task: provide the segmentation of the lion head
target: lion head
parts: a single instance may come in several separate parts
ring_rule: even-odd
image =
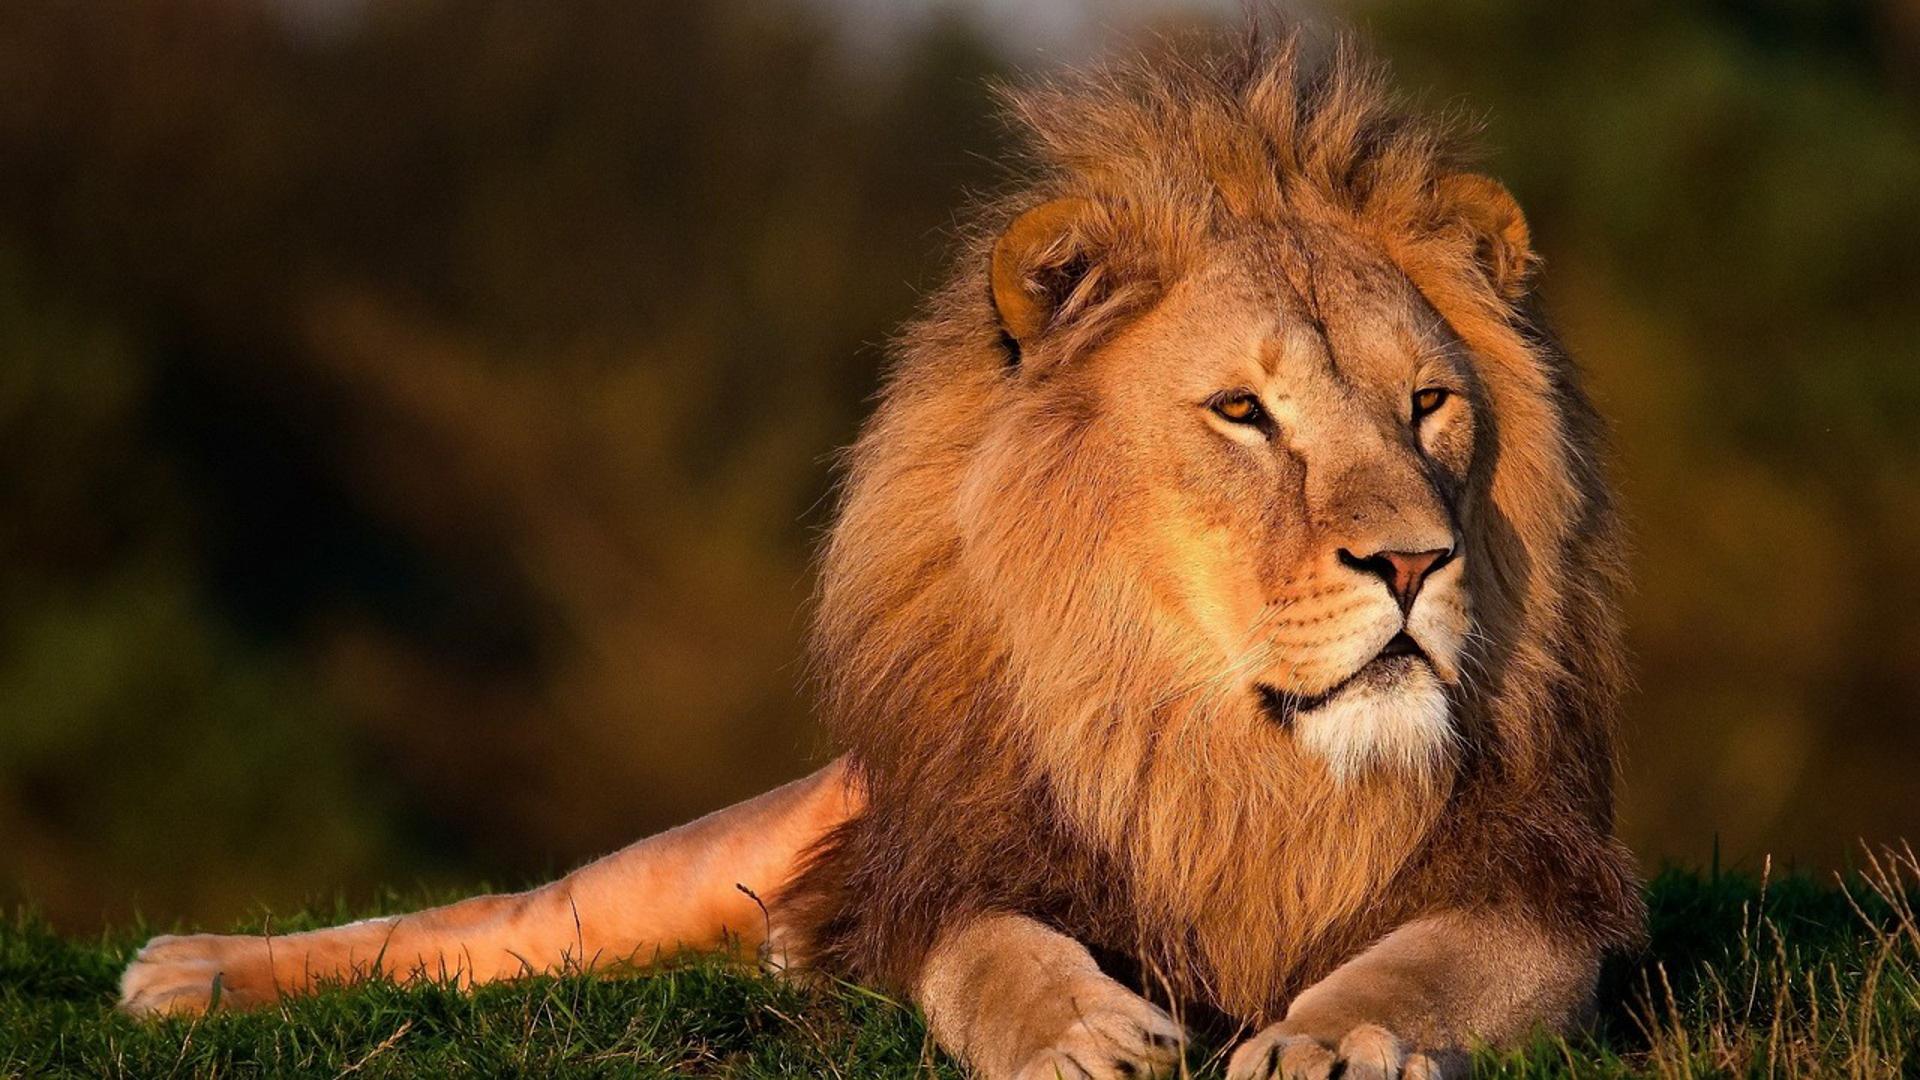
[[[1281,228],[1212,237],[1150,305],[1081,356],[1063,357],[1040,306],[1057,306],[1047,289],[1078,287],[1042,278],[1032,265],[1075,243],[1076,215],[1099,216],[1098,203],[1076,197],[1046,203],[1016,221],[995,251],[997,307],[1022,353],[1002,407],[990,409],[956,499],[963,552],[1035,681],[1072,680],[1074,698],[1114,697],[1101,683],[1115,673],[1089,670],[1088,632],[1104,626],[1130,636],[1114,654],[1148,666],[1160,694],[1196,694],[1215,712],[1282,730],[1249,735],[1299,747],[1342,778],[1377,767],[1427,773],[1441,763],[1453,745],[1448,689],[1461,686],[1471,621],[1470,553],[1459,524],[1475,454],[1476,406],[1488,393],[1463,343],[1381,246],[1297,217]]]
[[[911,962],[913,925],[968,906],[1050,904],[1083,935],[1172,971],[1180,985],[1239,1013],[1257,1013],[1390,917],[1470,891],[1526,890],[1535,824],[1564,850],[1593,853],[1577,876],[1608,919],[1631,907],[1631,876],[1610,843],[1611,709],[1618,683],[1617,543],[1599,458],[1599,426],[1529,304],[1534,258],[1524,217],[1502,186],[1462,168],[1453,136],[1400,111],[1371,67],[1345,51],[1314,65],[1289,41],[1195,64],[1162,59],[1010,95],[1034,148],[1035,180],[989,211],[954,280],[905,334],[877,411],[850,456],[842,509],[826,551],[815,648],[830,719],[872,789],[870,814],[838,839],[835,853],[868,915],[843,910],[824,947],[872,977]],[[1565,918],[1573,900],[1538,899]]]

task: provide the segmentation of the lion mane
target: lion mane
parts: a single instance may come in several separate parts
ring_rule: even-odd
[[[1415,118],[1386,89],[1382,71],[1345,45],[1312,58],[1298,39],[1248,40],[1197,59],[1151,58],[1005,95],[1030,148],[1030,179],[980,211],[951,278],[899,338],[878,407],[846,459],[841,507],[825,550],[812,651],[826,720],[868,791],[868,807],[818,845],[782,905],[813,962],[852,977],[904,990],[943,931],[968,915],[1015,910],[1054,924],[1165,995],[1246,1019],[1270,1019],[1298,992],[1398,924],[1431,910],[1517,904],[1554,931],[1604,949],[1630,944],[1643,921],[1631,858],[1612,836],[1613,718],[1624,679],[1616,596],[1622,584],[1621,537],[1602,467],[1604,430],[1532,304],[1525,244],[1495,249],[1458,181],[1463,144],[1455,126]],[[1099,208],[1081,227],[1092,259],[1060,270],[1075,275],[1061,318],[1065,354],[1093,348],[1153,300],[1223,231],[1269,230],[1279,243],[1303,206],[1382,247],[1465,345],[1490,398],[1488,426],[1460,512],[1474,576],[1475,672],[1456,707],[1459,751],[1429,775],[1374,774],[1341,780],[1304,754],[1282,763],[1241,755],[1216,732],[1222,699],[1124,588],[1103,547],[1102,462],[1084,458],[1070,437],[1017,445],[989,437],[994,411],[1017,407],[1007,374],[1020,360],[995,311],[988,272],[994,241],[1023,210],[1065,196]],[[1011,482],[989,491],[967,480],[988,456]]]

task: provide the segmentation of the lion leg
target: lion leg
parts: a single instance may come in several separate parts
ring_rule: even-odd
[[[548,885],[522,893],[476,897],[438,908],[307,932],[268,936],[203,934],[155,937],[132,960],[121,981],[121,1009],[138,1014],[203,1011],[212,1001],[217,976],[221,1003],[243,1009],[312,990],[319,981],[369,977],[454,979],[465,985],[528,974],[652,960],[657,954],[683,949],[712,949],[732,940],[753,948],[766,938],[767,914],[736,886],[745,885],[771,904],[808,847],[856,811],[863,797],[852,787],[843,761],[837,761],[812,775],[601,858]]]
[[[1518,916],[1481,912],[1445,914],[1419,919],[1400,928],[1295,998],[1283,1020],[1266,1028],[1237,1048],[1229,1063],[1229,1080],[1318,1080],[1335,1075],[1361,1080],[1461,1077],[1467,1074],[1471,1049],[1478,1045],[1513,1045],[1538,1030],[1567,1030],[1589,1014],[1600,964],[1596,948],[1555,936]]]
[[[1024,916],[982,916],[945,935],[927,957],[915,993],[938,1043],[964,1060],[984,1080],[1112,1080],[1171,1074],[1180,1059],[1185,1032],[1164,1012],[1101,972],[1087,949],[1071,939]]]

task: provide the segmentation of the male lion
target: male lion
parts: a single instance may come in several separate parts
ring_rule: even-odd
[[[985,1077],[1136,1077],[1177,1063],[1183,1028],[1148,998],[1257,1030],[1230,1058],[1231,1077],[1455,1075],[1470,1048],[1575,1025],[1590,1009],[1600,958],[1639,934],[1638,890],[1629,855],[1611,836],[1612,712],[1622,679],[1614,598],[1622,571],[1595,415],[1531,305],[1529,229],[1503,187],[1459,168],[1454,140],[1398,110],[1376,70],[1346,51],[1315,63],[1290,39],[1188,60],[1162,57],[1010,96],[1035,150],[1037,180],[1001,204],[902,343],[879,405],[849,457],[843,503],[826,549],[814,647],[826,715],[846,755],[807,779],[630,847],[540,889],[303,934],[155,938],[125,972],[123,1007],[152,1014],[206,1008],[216,976],[229,1006],[259,1005],[331,977],[453,975],[472,982],[740,940],[785,959],[899,989],[923,1007],[935,1037]]]

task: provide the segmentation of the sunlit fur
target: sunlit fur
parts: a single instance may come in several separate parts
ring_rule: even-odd
[[[1621,576],[1616,528],[1600,466],[1601,433],[1565,359],[1530,314],[1531,250],[1489,233],[1477,186],[1448,183],[1461,166],[1450,134],[1402,114],[1369,66],[1344,53],[1313,64],[1287,43],[1248,43],[1208,61],[1155,60],[1010,96],[1033,149],[1033,180],[986,210],[952,281],[903,335],[878,407],[847,459],[840,513],[826,548],[814,649],[827,720],[868,787],[869,807],[821,848],[785,904],[825,966],[904,988],[941,930],[981,911],[1020,910],[1145,968],[1149,984],[1251,1020],[1272,1017],[1289,996],[1394,927],[1427,911],[1507,905],[1572,941],[1605,947],[1630,939],[1638,923],[1631,862],[1611,836],[1612,711],[1621,679],[1614,596]],[[1328,562],[1334,508],[1418,486],[1455,516],[1465,554],[1415,607],[1413,628],[1436,661],[1407,684],[1334,699],[1287,731],[1262,710],[1251,688],[1263,678],[1287,694],[1317,695],[1351,674],[1400,627],[1386,590]],[[992,242],[1020,211],[1060,196],[1087,199],[1090,211],[1061,242],[1086,256],[1048,329],[1011,357],[985,276]],[[1285,438],[1316,436],[1284,483],[1254,484],[1247,433],[1205,429],[1201,409],[1174,413],[1182,378],[1219,375],[1272,349],[1284,384],[1312,387],[1298,416],[1276,415]],[[1453,363],[1471,391],[1425,444],[1400,434],[1388,407],[1413,389],[1365,367],[1350,345],[1405,366]],[[1315,347],[1350,365],[1329,382]]]

